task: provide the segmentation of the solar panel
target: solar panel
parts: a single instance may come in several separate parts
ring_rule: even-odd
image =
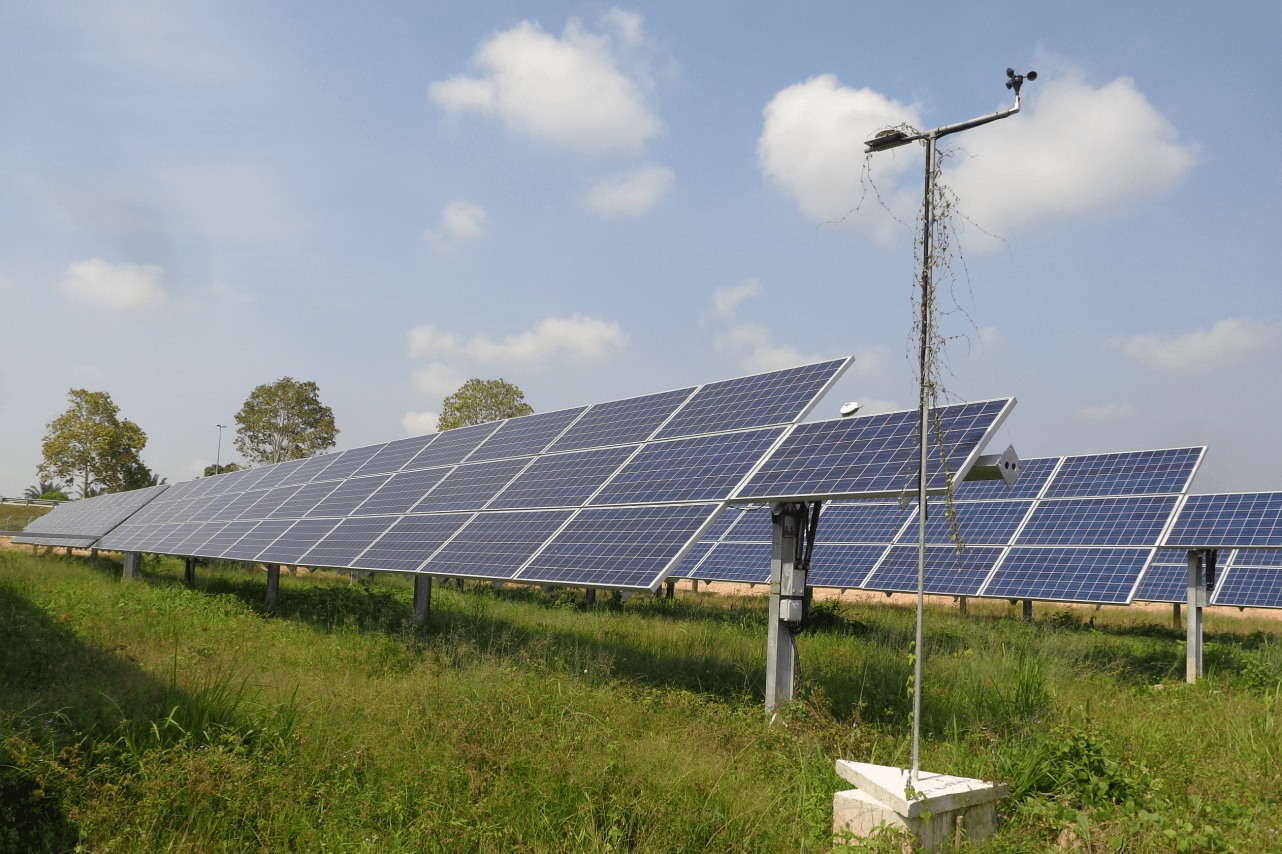
[[[1165,542],[1166,547],[1191,548],[1233,548],[1282,547],[1282,493],[1237,493],[1233,494],[1199,495],[1190,496],[1178,514],[1173,527]]]
[[[268,518],[298,518],[303,516],[337,488],[339,482],[333,481],[321,481],[301,486],[291,497],[268,514]]]
[[[130,517],[168,489],[167,484],[143,489],[103,495],[59,505],[48,513],[29,522],[21,535],[12,538],[15,543],[80,546],[91,544]]]
[[[987,585],[979,594],[988,597],[1115,604],[1128,604],[1133,590],[1152,553],[1152,549],[1126,548],[1037,548],[1017,547],[1011,549]]]
[[[241,491],[239,484],[247,479],[252,474],[256,473],[256,470],[248,469],[241,469],[236,471],[223,473],[211,477],[212,484],[205,490],[204,495],[217,495],[226,492],[237,492]]]
[[[686,576],[694,579],[746,583],[769,583],[772,544],[768,543],[723,542],[711,548],[711,552],[700,565]]]
[[[324,470],[332,464],[339,458],[340,454],[324,454],[305,459],[302,464],[281,480],[278,485],[305,484],[323,477]]]
[[[386,444],[355,448],[340,453],[335,460],[313,479],[322,478],[326,480],[346,479],[352,476],[383,449]]]
[[[549,452],[572,450],[621,444],[634,444],[646,440],[695,390],[695,386],[672,391],[598,404],[594,405],[559,438],[548,448]]]
[[[503,421],[497,430],[470,455],[468,462],[524,456],[539,454],[571,424],[587,407],[576,408],[514,418]]]
[[[929,502],[930,512],[926,526],[926,539],[929,544],[955,544],[955,535],[959,535],[962,543],[968,545],[1006,545],[1033,508],[1033,501],[954,502],[955,533],[953,521],[949,519],[945,502],[941,500]],[[903,528],[897,540],[900,544],[919,541],[919,524],[914,515],[912,523]]]
[[[713,548],[716,543],[709,541],[702,540],[690,549],[675,569],[669,573],[668,580],[678,580],[690,578],[699,564]]]
[[[232,521],[242,518],[243,514],[263,497],[264,493],[256,492],[243,492],[235,494],[215,512],[208,518],[212,521]]]
[[[643,447],[589,503],[595,505],[725,499],[782,433],[782,427],[651,443]]]
[[[809,412],[817,399],[844,371],[852,360],[842,359],[703,385],[676,414],[662,427],[654,438],[661,439],[787,423],[799,419]]]
[[[385,445],[355,472],[356,476],[390,473],[398,471],[429,444],[440,434],[430,434],[423,436],[418,436],[391,442]]]
[[[307,460],[291,460],[267,466],[263,475],[254,485],[254,489],[269,489],[280,484],[287,477],[304,464]]]
[[[233,521],[225,523],[222,527],[200,546],[199,551],[193,551],[192,555],[219,558],[258,523],[251,521]],[[136,550],[123,548],[120,550]]]
[[[305,519],[295,522],[273,542],[257,555],[256,560],[262,563],[296,565],[304,554],[337,526],[339,520],[331,519]]]
[[[1033,512],[1017,541],[1020,545],[1139,546],[1156,546],[1178,502],[1178,496],[1043,500]]]
[[[421,572],[495,579],[510,579],[530,557],[564,524],[573,511],[565,510],[539,510],[478,514],[421,568]]]
[[[402,517],[360,556],[361,569],[389,570],[407,572],[414,571],[464,524],[472,518],[470,514],[435,514]]]
[[[474,450],[497,429],[501,422],[490,422],[483,424],[457,428],[445,431],[437,435],[436,439],[406,464],[402,470],[415,470],[455,464],[461,461]]]
[[[239,540],[224,551],[221,557],[228,560],[254,561],[259,553],[271,545],[273,541],[293,525],[293,521],[283,520],[266,520],[259,522],[250,530],[245,533]]]
[[[461,465],[454,469],[414,507],[415,512],[464,510],[478,509],[484,506],[507,485],[529,464],[530,460],[526,459],[512,459]]]
[[[325,498],[304,515],[308,517],[335,516],[347,516],[365,501],[376,490],[391,478],[387,475],[379,475],[371,477],[357,478],[343,481]]]
[[[969,547],[959,554],[955,546],[927,546],[924,590],[926,594],[976,596],[990,573],[1004,550],[998,547]],[[863,586],[872,590],[906,592],[916,592],[918,585],[919,549],[915,546],[900,545],[892,548]]]
[[[173,554],[177,547],[201,527],[200,523],[187,522],[167,525],[164,535],[148,547],[146,551],[162,554]]]
[[[1188,574],[1187,553],[1182,550],[1158,550],[1153,563],[1146,572],[1134,597],[1134,601],[1155,602],[1187,602]]]
[[[964,481],[955,485],[954,498],[959,501],[1031,499],[1038,497],[1063,457],[1049,457],[1021,460],[1021,472],[1018,481],[1010,486],[1003,480]]]
[[[408,512],[419,501],[452,470],[448,467],[441,467],[432,469],[404,472],[394,475],[358,507],[354,512],[359,515],[396,514]]]
[[[743,517],[744,513],[749,511],[752,506],[735,506],[729,507],[715,520],[710,528],[705,533],[701,542],[713,542],[719,540]]]
[[[806,499],[818,497],[871,497],[896,495],[915,488],[919,449],[916,412],[897,412],[799,424],[735,496],[735,500]],[[933,419],[942,423],[943,439],[954,477],[960,480],[990,433],[998,427],[1016,401],[1011,398],[943,407],[934,411]],[[937,444],[936,452],[929,454],[928,489],[940,493],[947,487],[947,474],[940,464]]]
[[[823,507],[816,533],[816,543],[872,543],[889,544],[915,515],[915,505],[901,509],[898,503],[887,503],[868,501],[833,502]],[[768,530],[764,533],[768,539],[773,534]],[[769,513],[763,514],[769,522]]]
[[[634,451],[633,447],[618,446],[614,447],[544,456],[536,460],[502,491],[489,506],[489,509],[505,509],[543,507],[580,506],[613,474]]]
[[[339,568],[365,568],[357,565],[357,560],[363,551],[383,534],[398,518],[393,516],[367,516],[342,519],[331,532],[318,542],[297,561],[300,565]]]
[[[864,544],[815,544],[808,581],[812,586],[842,588],[859,587],[864,579],[886,552],[888,546]]]
[[[1183,448],[1067,457],[1052,481],[1046,493],[1047,498],[1173,493],[1183,492],[1188,486],[1205,452],[1205,447]]]
[[[1219,567],[1212,597],[1212,604],[1226,606],[1268,608],[1282,608],[1282,551],[1271,549],[1240,549],[1228,553],[1221,551],[1219,555]]]
[[[174,554],[181,555],[206,555],[204,548],[209,541],[222,530],[226,523],[216,522],[206,522],[200,524],[187,538],[174,547]]]
[[[719,508],[717,504],[638,506],[581,509],[564,529],[553,538],[517,576],[524,581],[598,587],[652,587],[658,584],[668,566]]]
[[[293,496],[302,487],[292,485],[273,488],[261,493],[252,493],[259,496],[258,500],[242,513],[242,518],[250,518],[263,519],[270,516]]]

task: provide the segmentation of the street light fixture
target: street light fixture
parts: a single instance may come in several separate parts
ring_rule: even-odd
[[[892,128],[881,131],[865,143],[868,154],[892,149],[917,141],[926,142],[924,214],[921,285],[921,337],[919,359],[920,399],[919,403],[920,459],[918,492],[919,524],[918,586],[914,659],[912,748],[911,755],[911,779],[915,784],[919,779],[920,734],[925,560],[926,546],[928,438],[930,393],[928,380],[930,360],[931,312],[934,296],[932,276],[934,259],[933,252],[934,203],[937,140],[943,137],[1008,117],[1020,111],[1020,90],[1024,82],[1036,80],[1037,74],[1033,70],[1021,76],[1008,67],[1006,87],[1015,92],[1015,104],[1010,109],[922,132],[906,127]]]
[[[218,438],[218,444],[216,457],[215,476],[221,473],[220,463],[221,447],[221,438],[222,430],[225,429],[225,425],[219,424],[215,424],[219,431]]]

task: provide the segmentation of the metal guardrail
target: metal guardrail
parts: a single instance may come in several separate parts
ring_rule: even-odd
[[[0,496],[0,504],[27,505],[48,506],[55,507],[67,502],[59,500],[32,498],[13,498]]]

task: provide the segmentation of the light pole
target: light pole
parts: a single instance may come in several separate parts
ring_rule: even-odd
[[[884,151],[917,141],[926,142],[925,187],[921,285],[921,335],[919,359],[920,398],[919,403],[920,457],[918,500],[919,530],[918,580],[914,657],[911,779],[914,784],[919,780],[920,733],[923,638],[924,587],[926,550],[928,437],[930,393],[929,371],[931,352],[931,310],[933,306],[933,250],[934,202],[937,139],[1011,116],[1020,110],[1020,88],[1025,80],[1036,80],[1036,71],[1020,76],[1008,67],[1006,87],[1015,92],[1015,105],[1010,109],[923,132],[909,132],[899,127],[882,131],[866,143],[866,154]]]
[[[226,425],[215,424],[219,431],[218,438],[218,447],[216,457],[215,475],[220,474],[221,435]]]

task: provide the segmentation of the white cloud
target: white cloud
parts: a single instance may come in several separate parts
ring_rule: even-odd
[[[127,311],[141,311],[157,309],[167,304],[170,299],[161,282],[164,270],[156,265],[112,264],[97,258],[69,265],[61,278],[61,290],[65,298],[72,302],[109,309]]]
[[[485,235],[486,212],[481,206],[457,199],[443,209],[438,229],[428,231],[424,236],[438,251],[444,251],[458,244],[477,240]]]
[[[442,398],[454,392],[466,381],[467,377],[450,366],[437,362],[433,362],[418,369],[414,372],[413,379],[416,389],[430,396]]]
[[[410,356],[416,358],[459,359],[481,364],[519,364],[529,366],[540,366],[555,357],[566,355],[580,362],[591,363],[603,361],[628,344],[628,337],[618,324],[575,315],[568,318],[546,318],[532,330],[508,336],[498,343],[480,335],[466,342],[453,333],[441,332],[429,324],[413,328],[408,335]]]
[[[67,371],[68,376],[74,383],[96,383],[101,381],[104,376],[104,371],[100,368],[95,366],[81,365],[71,366]]]
[[[743,325],[717,337],[716,344],[718,350],[737,359],[745,370],[753,373],[770,371],[820,361],[823,357],[804,355],[794,348],[771,343],[769,332],[764,327],[753,325]]]
[[[973,130],[949,140],[959,151],[944,163],[944,183],[957,194],[960,212],[987,231],[1001,233],[1038,220],[1076,216],[1107,216],[1129,201],[1163,194],[1175,186],[1194,164],[1195,147],[1177,142],[1177,131],[1125,77],[1095,89],[1072,72],[1055,80],[1044,77],[1025,90],[1021,115]],[[834,75],[823,75],[781,90],[767,106],[758,151],[762,173],[793,197],[805,215],[817,221],[837,220],[887,236],[897,226],[872,194],[871,185],[899,220],[913,221],[920,203],[922,149],[915,144],[875,155],[869,161],[871,183],[860,179],[864,167],[863,142],[880,129],[902,123],[923,127],[918,106],[897,103],[874,90],[843,87]]]
[[[1142,334],[1124,338],[1117,338],[1110,342],[1111,347],[1150,367],[1179,372],[1197,371],[1234,361],[1245,355],[1271,347],[1277,343],[1281,329],[1277,323],[1257,321],[1246,318],[1229,318],[1218,322],[1209,330],[1199,330],[1173,338],[1164,338],[1150,334]]]
[[[425,411],[423,412],[408,412],[401,420],[401,425],[407,436],[418,436],[436,432],[439,417],[437,413]]]
[[[1099,422],[1123,419],[1131,417],[1134,413],[1134,407],[1128,404],[1120,405],[1113,403],[1093,407],[1084,407],[1077,410],[1076,414],[1079,419],[1088,421]]]
[[[546,32],[536,23],[525,21],[482,42],[474,59],[479,77],[457,76],[431,84],[428,97],[447,112],[475,112],[500,118],[511,130],[561,147],[592,154],[619,153],[633,155],[641,153],[647,140],[661,132],[663,124],[645,100],[646,80],[636,74],[629,75],[621,69],[612,36],[586,32],[577,19],[570,19],[560,38]],[[642,19],[636,14],[614,11],[607,16],[607,23],[625,47],[642,41]]]
[[[750,278],[738,285],[722,287],[714,291],[712,298],[715,313],[723,318],[733,316],[740,303],[749,298],[754,298],[763,294],[765,289],[762,283],[754,278]]]
[[[627,172],[612,174],[598,180],[585,196],[584,203],[591,211],[605,218],[641,217],[666,199],[675,181],[675,174],[672,169],[654,164],[644,164]]]

